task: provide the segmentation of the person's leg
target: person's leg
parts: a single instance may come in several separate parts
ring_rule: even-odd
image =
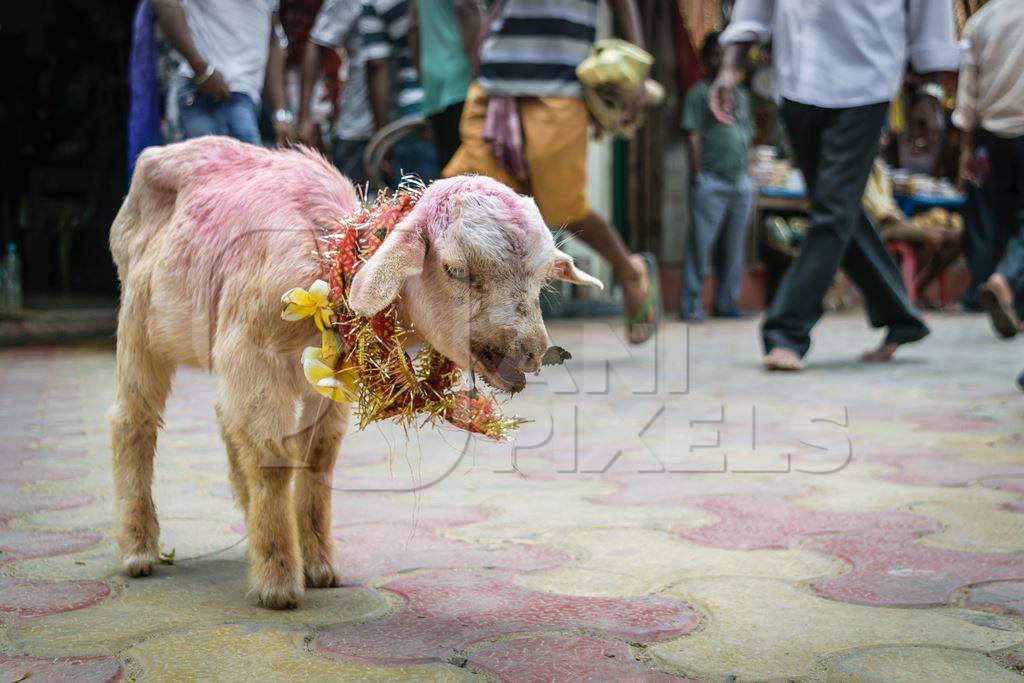
[[[878,140],[887,105],[883,104],[837,110],[829,110],[785,101],[781,111],[797,160],[805,179],[811,201],[811,223],[801,244],[799,253],[784,275],[762,325],[762,337],[767,357],[766,364],[770,369],[795,369],[790,367],[777,368],[774,361],[780,354],[789,359],[803,356],[810,346],[809,332],[823,313],[822,301],[836,274],[849,241],[855,218],[860,211],[862,195],[878,145]],[[772,355],[775,347],[781,347],[787,351]]]
[[[865,300],[865,306],[871,325],[877,328],[888,327],[887,337],[879,348],[862,356],[861,360],[870,361],[888,360],[900,345],[916,341],[928,335],[929,331],[919,311],[911,304],[899,267],[887,251],[878,232],[862,210],[853,227],[851,239],[843,260],[843,269],[862,293]]]
[[[232,93],[228,100],[219,104],[222,110],[228,135],[241,141],[256,145],[261,144],[258,120],[258,111],[255,103],[249,96],[243,93]]]
[[[977,300],[976,289],[995,271],[997,242],[994,222],[986,195],[982,189],[969,185],[965,191],[963,247],[965,260],[970,277],[970,284],[961,302],[966,310],[979,310],[980,306]]]
[[[451,105],[442,111],[430,117],[430,122],[433,130],[434,142],[438,155],[439,163],[442,168],[447,165],[459,147],[460,143],[459,127],[463,109],[463,103],[459,102]]]
[[[1004,213],[1011,228],[1012,236],[1007,243],[1005,252],[995,271],[1003,276],[1015,291],[1024,279],[1024,136],[1006,139],[992,137],[999,142],[991,145],[992,174],[993,182],[998,184],[1006,209]]]
[[[989,315],[993,327],[1002,338],[1013,338],[1022,324],[1015,308],[1015,293],[1024,278],[1024,213],[1018,193],[1024,191],[1021,178],[1024,174],[1024,160],[1017,151],[1024,143],[1017,143],[1017,139],[1007,139],[984,133],[983,138],[989,151],[991,171],[985,179],[983,188],[994,204],[994,212],[1002,225],[1012,226],[1005,250],[994,272],[978,289],[978,301]]]
[[[364,154],[369,141],[364,139],[343,139],[339,137],[333,137],[331,142],[332,160],[339,171],[357,187],[365,186],[368,178],[363,161]]]
[[[692,194],[692,220],[685,262],[684,287],[680,311],[683,318],[703,318],[702,295],[704,282],[710,270],[712,248],[729,208],[730,195],[728,183],[721,181],[706,173],[699,173]]]
[[[652,290],[645,261],[641,256],[630,253],[620,236],[604,218],[589,208],[586,195],[587,139],[589,115],[585,102],[578,97],[520,98],[519,110],[524,136],[524,157],[530,178],[530,189],[547,224],[553,227],[562,226],[594,249],[611,264],[616,278],[622,287],[627,317],[631,319],[640,314]],[[646,340],[652,333],[656,313],[653,309],[646,312],[645,320],[629,325],[628,338],[634,344]],[[466,147],[465,141],[456,159]]]
[[[733,314],[738,312],[738,302],[746,260],[746,245],[749,227],[756,197],[755,190],[749,178],[745,176],[734,184],[734,190],[729,199],[729,209],[724,225],[722,236],[722,261],[719,274],[716,298],[716,307],[719,314]]]

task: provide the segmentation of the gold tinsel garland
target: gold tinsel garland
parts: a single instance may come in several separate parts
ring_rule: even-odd
[[[414,361],[405,350],[403,342],[412,331],[399,320],[396,300],[373,316],[360,316],[351,310],[347,295],[356,272],[375,252],[398,223],[412,210],[424,190],[422,183],[406,180],[396,193],[379,192],[376,200],[361,208],[340,225],[322,231],[318,238],[325,279],[316,281],[308,290],[294,288],[281,297],[286,306],[281,317],[292,321],[312,317],[322,333],[322,346],[307,348],[303,354],[304,373],[316,391],[336,401],[355,403],[359,428],[388,417],[405,426],[416,425],[419,418],[429,424],[450,423],[461,429],[499,440],[508,439],[521,420],[502,416],[493,395],[462,388],[462,372],[455,363],[424,344]]]

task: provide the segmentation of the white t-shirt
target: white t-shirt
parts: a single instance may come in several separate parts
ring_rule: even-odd
[[[263,90],[271,33],[271,16],[278,8],[279,0],[181,0],[194,43],[202,57],[218,70],[232,92],[240,92],[250,96],[258,105]],[[191,67],[184,61],[180,72],[187,78],[194,77]]]

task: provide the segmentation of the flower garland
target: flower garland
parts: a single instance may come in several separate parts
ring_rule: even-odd
[[[521,420],[502,417],[493,395],[461,388],[461,371],[455,363],[424,344],[414,361],[405,351],[403,341],[412,330],[398,321],[397,300],[371,317],[356,315],[349,306],[347,294],[357,271],[375,252],[398,223],[412,210],[424,190],[422,184],[405,181],[396,193],[380,192],[375,201],[361,208],[339,225],[321,232],[319,239],[325,279],[315,281],[309,289],[293,288],[283,295],[283,320],[300,320],[311,317],[321,334],[321,347],[307,347],[302,354],[303,374],[317,392],[335,401],[356,403],[360,430],[374,421],[391,418],[408,427],[421,415],[432,425],[448,422],[465,431],[482,434],[496,440],[508,439]]]

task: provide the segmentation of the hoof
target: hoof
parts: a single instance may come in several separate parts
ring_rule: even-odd
[[[340,571],[333,563],[327,562],[321,562],[304,567],[305,585],[309,588],[322,588],[337,587],[341,585],[341,575]]]
[[[154,567],[158,562],[157,556],[153,554],[137,554],[133,553],[124,557],[123,562],[124,570],[127,575],[135,578],[149,576],[152,572]]]
[[[297,608],[301,598],[301,592],[287,589],[273,589],[269,588],[256,591],[259,603],[264,607],[277,610],[292,609]]]

